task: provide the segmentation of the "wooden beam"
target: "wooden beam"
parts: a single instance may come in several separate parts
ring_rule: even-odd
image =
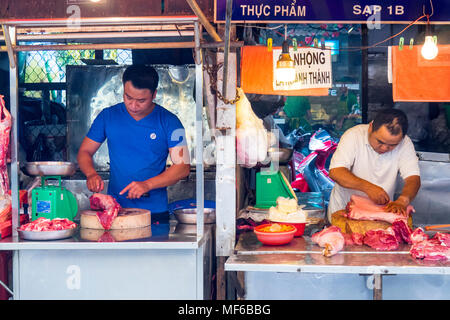
[[[199,19],[201,24],[202,24],[213,39],[213,40],[217,42],[222,41],[222,40],[214,28],[209,22],[199,6],[195,0],[186,0],[195,14],[196,14]]]

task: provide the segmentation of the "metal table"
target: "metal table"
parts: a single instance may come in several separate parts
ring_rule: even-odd
[[[152,237],[116,242],[103,242],[89,241],[81,239],[79,229],[73,237],[67,239],[48,241],[27,241],[12,236],[0,241],[0,250],[12,250],[17,262],[17,271],[12,274],[16,277],[13,295],[14,299],[173,299],[209,299],[211,289],[213,246],[213,225],[205,225],[205,232],[201,237],[194,233],[179,233],[175,230],[165,236],[157,235],[159,226],[152,224]]]
[[[331,257],[322,256],[322,248],[312,243],[310,237],[306,236],[296,238],[290,243],[284,246],[264,246],[257,239],[252,231],[241,234],[234,255],[230,256],[225,265],[225,271],[239,271],[245,273],[245,298],[250,299],[400,299],[448,299],[450,295],[448,288],[450,281],[450,262],[428,261],[418,260],[409,255],[409,245],[402,243],[396,251],[377,251],[367,246],[346,246],[344,250]]]

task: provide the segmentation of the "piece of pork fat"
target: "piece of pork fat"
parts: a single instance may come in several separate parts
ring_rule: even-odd
[[[410,251],[411,256],[417,259],[421,259],[433,261],[437,261],[441,260],[443,261],[450,260],[450,247],[441,244],[440,240],[432,238],[434,239],[420,241],[412,245]]]
[[[425,233],[423,228],[419,227],[414,230],[410,236],[411,243],[414,245],[415,244],[429,239],[429,236]]]
[[[355,195],[355,194],[351,196],[350,200],[347,204],[346,209],[347,218],[358,220],[372,220],[385,221],[392,224],[394,221],[399,219],[407,222],[408,217],[411,212],[414,212],[414,208],[410,205],[407,206],[407,214],[406,216],[399,214],[384,211],[384,205],[378,205],[368,198],[363,196]]]
[[[112,196],[98,193],[94,193],[90,198],[90,205],[93,210],[101,210],[96,213],[98,220],[105,230],[109,230],[114,220],[120,211],[121,207],[117,202]]]
[[[326,228],[321,231],[316,233],[312,235],[311,240],[315,243],[319,245],[320,247],[324,247],[324,250],[322,251],[323,255],[328,257],[332,256],[343,249],[345,244],[345,239],[339,227],[332,226],[327,228]]]
[[[370,230],[366,232],[363,240],[364,244],[365,244],[378,251],[384,250],[388,251],[397,249],[399,245],[399,242],[396,237],[394,230],[390,227],[386,229],[378,229]]]

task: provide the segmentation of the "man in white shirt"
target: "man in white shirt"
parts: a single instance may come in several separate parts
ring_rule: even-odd
[[[355,126],[347,130],[342,136],[331,161],[329,175],[336,183],[331,193],[328,210],[328,217],[330,221],[332,213],[345,208],[352,194],[365,195],[377,204],[384,205],[387,212],[406,214],[406,208],[415,197],[420,187],[420,174],[417,156],[410,138],[406,135],[408,128],[407,116],[400,110],[394,109],[386,109],[378,112],[376,116],[372,122]],[[393,200],[398,173],[404,181],[404,185],[400,195],[397,199]]]

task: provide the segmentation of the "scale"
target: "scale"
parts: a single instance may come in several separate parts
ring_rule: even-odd
[[[31,220],[33,221],[42,217],[49,219],[62,218],[67,218],[72,222],[78,211],[78,207],[76,198],[71,192],[62,186],[61,179],[62,176],[72,175],[75,171],[73,163],[63,162],[31,162],[26,165],[27,172],[32,175],[39,175],[41,178],[41,187],[35,187],[32,191],[32,211]],[[58,180],[58,185],[52,185],[47,183],[48,180]]]
[[[298,201],[297,197],[288,180],[284,174],[280,171],[273,170],[272,166],[269,170],[261,172],[261,171],[256,173],[256,199],[255,208],[269,208],[276,205],[276,201],[278,197],[292,198]]]

